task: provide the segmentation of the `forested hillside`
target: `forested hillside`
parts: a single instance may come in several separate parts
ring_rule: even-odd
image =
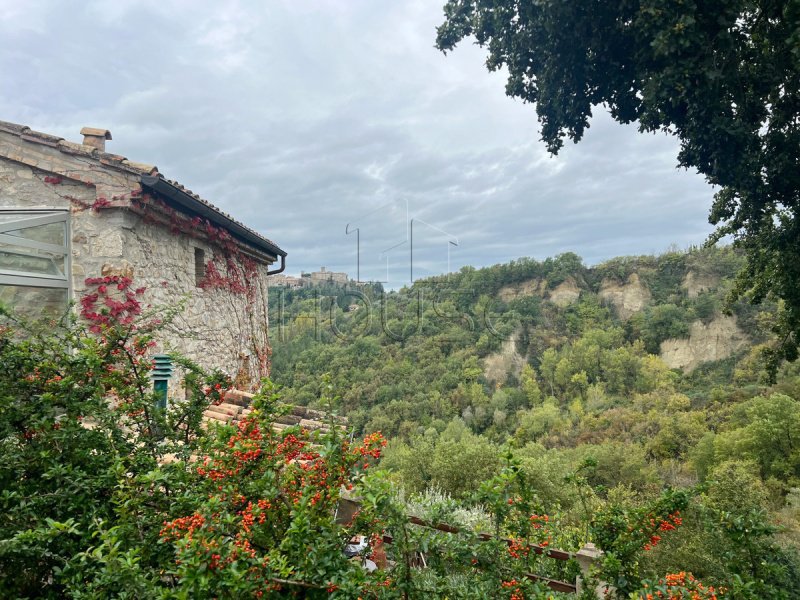
[[[778,529],[774,542],[791,553],[800,541],[800,490],[800,373],[795,365],[784,366],[770,385],[759,351],[771,342],[778,306],[737,303],[726,314],[725,299],[742,259],[730,248],[719,248],[615,259],[589,269],[571,252],[540,262],[529,259],[419,281],[397,292],[384,292],[379,285],[270,291],[274,378],[289,402],[314,405],[320,396],[325,373],[341,397],[339,409],[359,432],[380,430],[391,440],[382,463],[409,493],[441,492],[461,498],[501,468],[504,450],[511,447],[541,502],[562,511],[566,522],[578,522],[610,499],[635,506],[669,486],[700,489],[705,505],[749,521],[759,514]],[[692,520],[647,558],[656,573],[673,566],[724,582],[743,547]],[[779,560],[797,578],[796,568],[788,558]]]
[[[384,293],[380,285],[271,290],[273,380],[285,386],[287,395],[297,404],[313,404],[320,391],[319,374],[330,373],[334,387],[343,393],[341,408],[358,430],[381,430],[392,437],[407,438],[431,428],[441,432],[453,418],[460,418],[472,431],[496,440],[541,441],[549,445],[572,445],[598,438],[597,426],[584,421],[610,409],[631,408],[634,396],[666,390],[684,393],[694,407],[710,405],[712,395],[756,393],[764,375],[753,349],[769,340],[776,307],[735,304],[731,317],[723,314],[724,299],[740,261],[730,248],[617,259],[589,269],[573,253],[540,262],[524,259],[483,269],[464,268],[457,274],[418,281],[401,291]],[[558,421],[539,433],[534,426],[542,409]],[[668,366],[686,366],[683,373]]]

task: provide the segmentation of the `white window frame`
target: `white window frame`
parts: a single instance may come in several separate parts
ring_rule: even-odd
[[[20,208],[2,208],[0,212],[0,216],[11,215],[19,215],[18,219],[0,222],[0,242],[64,255],[64,272],[63,276],[6,269],[0,268],[0,285],[66,289],[68,304],[72,297],[71,275],[70,226],[69,211],[61,209],[43,208],[24,209]],[[23,228],[59,222],[63,222],[65,235],[63,245],[52,244],[25,239],[20,237],[7,235],[6,232]]]

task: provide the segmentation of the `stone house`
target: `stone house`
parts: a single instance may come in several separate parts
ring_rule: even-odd
[[[311,272],[308,276],[311,285],[333,284],[342,285],[346,285],[349,279],[347,273],[343,272],[335,272],[327,271],[326,267],[322,266],[319,271]]]
[[[102,277],[132,279],[136,287],[143,287],[142,306],[183,306],[163,333],[158,352],[178,351],[207,368],[219,368],[236,377],[240,389],[254,385],[269,369],[267,276],[284,271],[286,251],[176,182],[166,179],[155,166],[139,163],[104,151],[111,132],[101,129],[83,128],[83,143],[75,143],[19,125],[0,121],[0,302],[32,315],[63,313],[70,301],[79,302]]]

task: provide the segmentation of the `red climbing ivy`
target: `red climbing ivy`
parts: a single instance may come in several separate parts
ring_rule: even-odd
[[[169,228],[172,233],[204,241],[214,248],[213,257],[206,262],[200,287],[206,290],[220,290],[229,295],[242,297],[241,309],[249,329],[247,338],[248,349],[255,358],[255,368],[258,379],[269,376],[271,364],[271,349],[267,327],[268,316],[267,311],[266,284],[263,280],[256,260],[248,254],[226,229],[214,225],[208,220],[198,216],[190,217],[174,209],[158,198],[145,194],[130,197],[132,204],[143,216],[146,222],[158,223]]]
[[[248,353],[255,359],[253,365],[257,382],[269,375],[271,366],[271,348],[267,326],[268,318],[266,288],[258,263],[226,229],[212,224],[209,220],[197,216],[191,217],[173,208],[161,199],[136,189],[126,194],[113,195],[110,199],[102,196],[91,202],[69,195],[62,196],[70,202],[76,212],[87,210],[96,212],[117,206],[123,201],[128,201],[145,222],[167,228],[174,235],[194,239],[209,244],[213,249],[213,255],[204,266],[204,275],[199,287],[208,291],[219,290],[225,294],[242,298],[238,305],[230,304],[230,310],[242,310],[243,318],[230,319],[240,324],[245,323],[248,329],[234,338],[246,340]],[[62,178],[57,176],[44,176],[43,181],[48,184],[55,185],[62,183]],[[251,364],[249,361],[241,366],[247,370]]]
[[[88,286],[94,286],[94,291],[84,294],[80,300],[80,314],[90,325],[90,330],[94,333],[100,333],[103,328],[115,325],[131,326],[137,316],[141,314],[142,306],[140,299],[147,288],[143,287],[132,289],[132,279],[122,276],[105,276],[107,277],[87,278],[84,283]]]

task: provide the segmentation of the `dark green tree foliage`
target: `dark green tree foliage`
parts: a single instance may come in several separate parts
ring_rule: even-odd
[[[659,353],[659,344],[666,339],[688,337],[690,327],[688,311],[673,304],[665,304],[649,308],[645,311],[636,315],[631,319],[630,326],[638,329],[639,336],[645,342],[645,346],[648,352],[655,354]]]
[[[774,369],[780,359],[796,360],[800,329],[800,188],[800,2],[796,0],[624,0],[617,2],[586,0],[523,2],[508,0],[449,0],[444,7],[445,21],[438,29],[437,47],[446,52],[471,35],[488,50],[487,69],[508,68],[507,94],[535,104],[543,140],[551,152],[558,153],[567,137],[577,143],[585,132],[595,106],[604,105],[619,123],[637,122],[642,132],[664,131],[680,140],[679,166],[695,169],[718,188],[709,221],[718,226],[712,242],[730,234],[746,253],[746,261],[731,297],[747,296],[757,304],[772,294],[785,302],[785,314],[775,325],[781,335],[771,354]]]

